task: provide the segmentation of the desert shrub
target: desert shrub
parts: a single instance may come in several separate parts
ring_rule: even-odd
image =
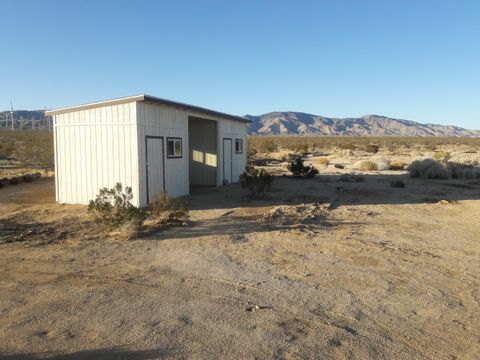
[[[365,151],[369,153],[377,153],[379,150],[379,145],[373,144],[367,144],[365,147]]]
[[[405,187],[405,183],[401,180],[395,180],[391,182],[390,185],[392,187],[400,188],[404,188]]]
[[[389,170],[404,170],[407,165],[405,162],[399,161],[391,161],[389,165]]]
[[[119,227],[126,224],[131,224],[139,228],[141,228],[146,217],[146,213],[145,211],[134,206],[130,201],[132,200],[133,196],[131,187],[126,187],[123,189],[122,183],[117,183],[114,188],[109,189],[105,187],[99,190],[99,194],[97,195],[95,200],[91,200],[88,207],[88,211],[92,214],[96,222],[104,225],[111,229]]]
[[[378,170],[377,164],[374,162],[370,160],[365,160],[359,162],[354,165],[354,168],[364,171],[373,171]]]
[[[295,177],[308,178],[314,177],[315,175],[319,173],[318,169],[316,168],[312,165],[305,165],[303,160],[299,157],[297,157],[292,161],[288,164],[287,168]]]
[[[480,168],[473,165],[457,163],[456,162],[452,162],[447,164],[447,170],[452,178],[457,179],[480,179]]]
[[[157,223],[164,224],[179,224],[184,225],[188,223],[189,217],[189,212],[188,207],[186,202],[180,199],[175,199],[170,197],[166,192],[162,192],[150,205],[149,218],[153,220]]]
[[[328,158],[326,157],[321,157],[316,160],[318,164],[326,166],[330,165],[328,164],[330,163]]]
[[[413,162],[407,167],[407,171],[409,172],[410,176],[416,178],[439,179],[446,179],[449,177],[449,173],[444,165],[432,159],[426,159],[422,160],[417,160]]]
[[[390,167],[390,160],[386,159],[382,156],[375,156],[370,160],[376,164],[377,170],[382,171],[388,170]]]
[[[265,192],[270,190],[272,186],[274,180],[274,176],[270,174],[264,169],[257,169],[253,166],[250,165],[246,167],[245,172],[240,175],[240,180],[241,186],[249,191],[251,197],[256,199],[265,197]]]

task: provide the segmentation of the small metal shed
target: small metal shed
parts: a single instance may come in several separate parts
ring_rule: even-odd
[[[174,197],[188,195],[192,186],[219,186],[237,182],[246,165],[247,158],[246,147],[247,126],[250,121],[242,117],[146,95],[133,96],[46,111],[46,115],[52,116],[54,126],[56,201],[63,203],[89,203],[102,187],[113,187],[117,182],[132,187],[134,197],[132,203],[137,206],[146,206],[162,191]]]

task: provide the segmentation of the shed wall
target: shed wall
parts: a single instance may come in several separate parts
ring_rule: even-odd
[[[222,119],[219,124],[219,137],[220,135],[219,143],[223,145],[223,138],[232,138],[233,154],[232,173],[232,182],[239,182],[239,176],[244,172],[247,161],[247,124],[234,121],[230,120]],[[235,139],[239,139],[243,140],[243,152],[240,154],[235,153]],[[223,161],[220,161],[219,164],[220,169],[219,173],[223,175]],[[223,160],[223,147],[220,152],[222,158]]]
[[[136,102],[131,103],[121,104],[54,115],[55,148],[56,188],[56,201],[63,203],[86,203],[95,198],[100,188],[105,187],[112,188],[118,181],[125,186],[131,186],[134,194],[132,204],[139,205],[138,190],[139,186],[137,153]]]
[[[164,145],[164,149],[166,149],[166,139],[169,137],[182,138],[182,158],[168,158],[165,150],[164,152],[165,190],[171,196],[175,197],[189,194],[188,152],[188,120],[186,112],[178,109],[170,108],[149,103],[137,102],[138,139],[140,200],[141,207],[147,205],[146,180],[146,151],[145,140],[147,136],[158,136],[163,137]],[[148,161],[155,161],[153,158]]]

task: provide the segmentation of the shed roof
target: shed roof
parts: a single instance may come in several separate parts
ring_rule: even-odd
[[[95,108],[132,102],[145,102],[152,103],[179,108],[203,114],[225,118],[231,120],[238,121],[246,123],[250,123],[251,121],[243,117],[229,114],[193,105],[188,104],[165,99],[143,94],[120,98],[119,98],[73,106],[49,110],[44,113],[47,115],[53,115]]]

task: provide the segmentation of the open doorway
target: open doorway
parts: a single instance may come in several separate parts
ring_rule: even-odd
[[[217,186],[218,153],[217,134],[217,122],[197,117],[188,117],[188,124],[189,146],[189,175],[190,187]]]

